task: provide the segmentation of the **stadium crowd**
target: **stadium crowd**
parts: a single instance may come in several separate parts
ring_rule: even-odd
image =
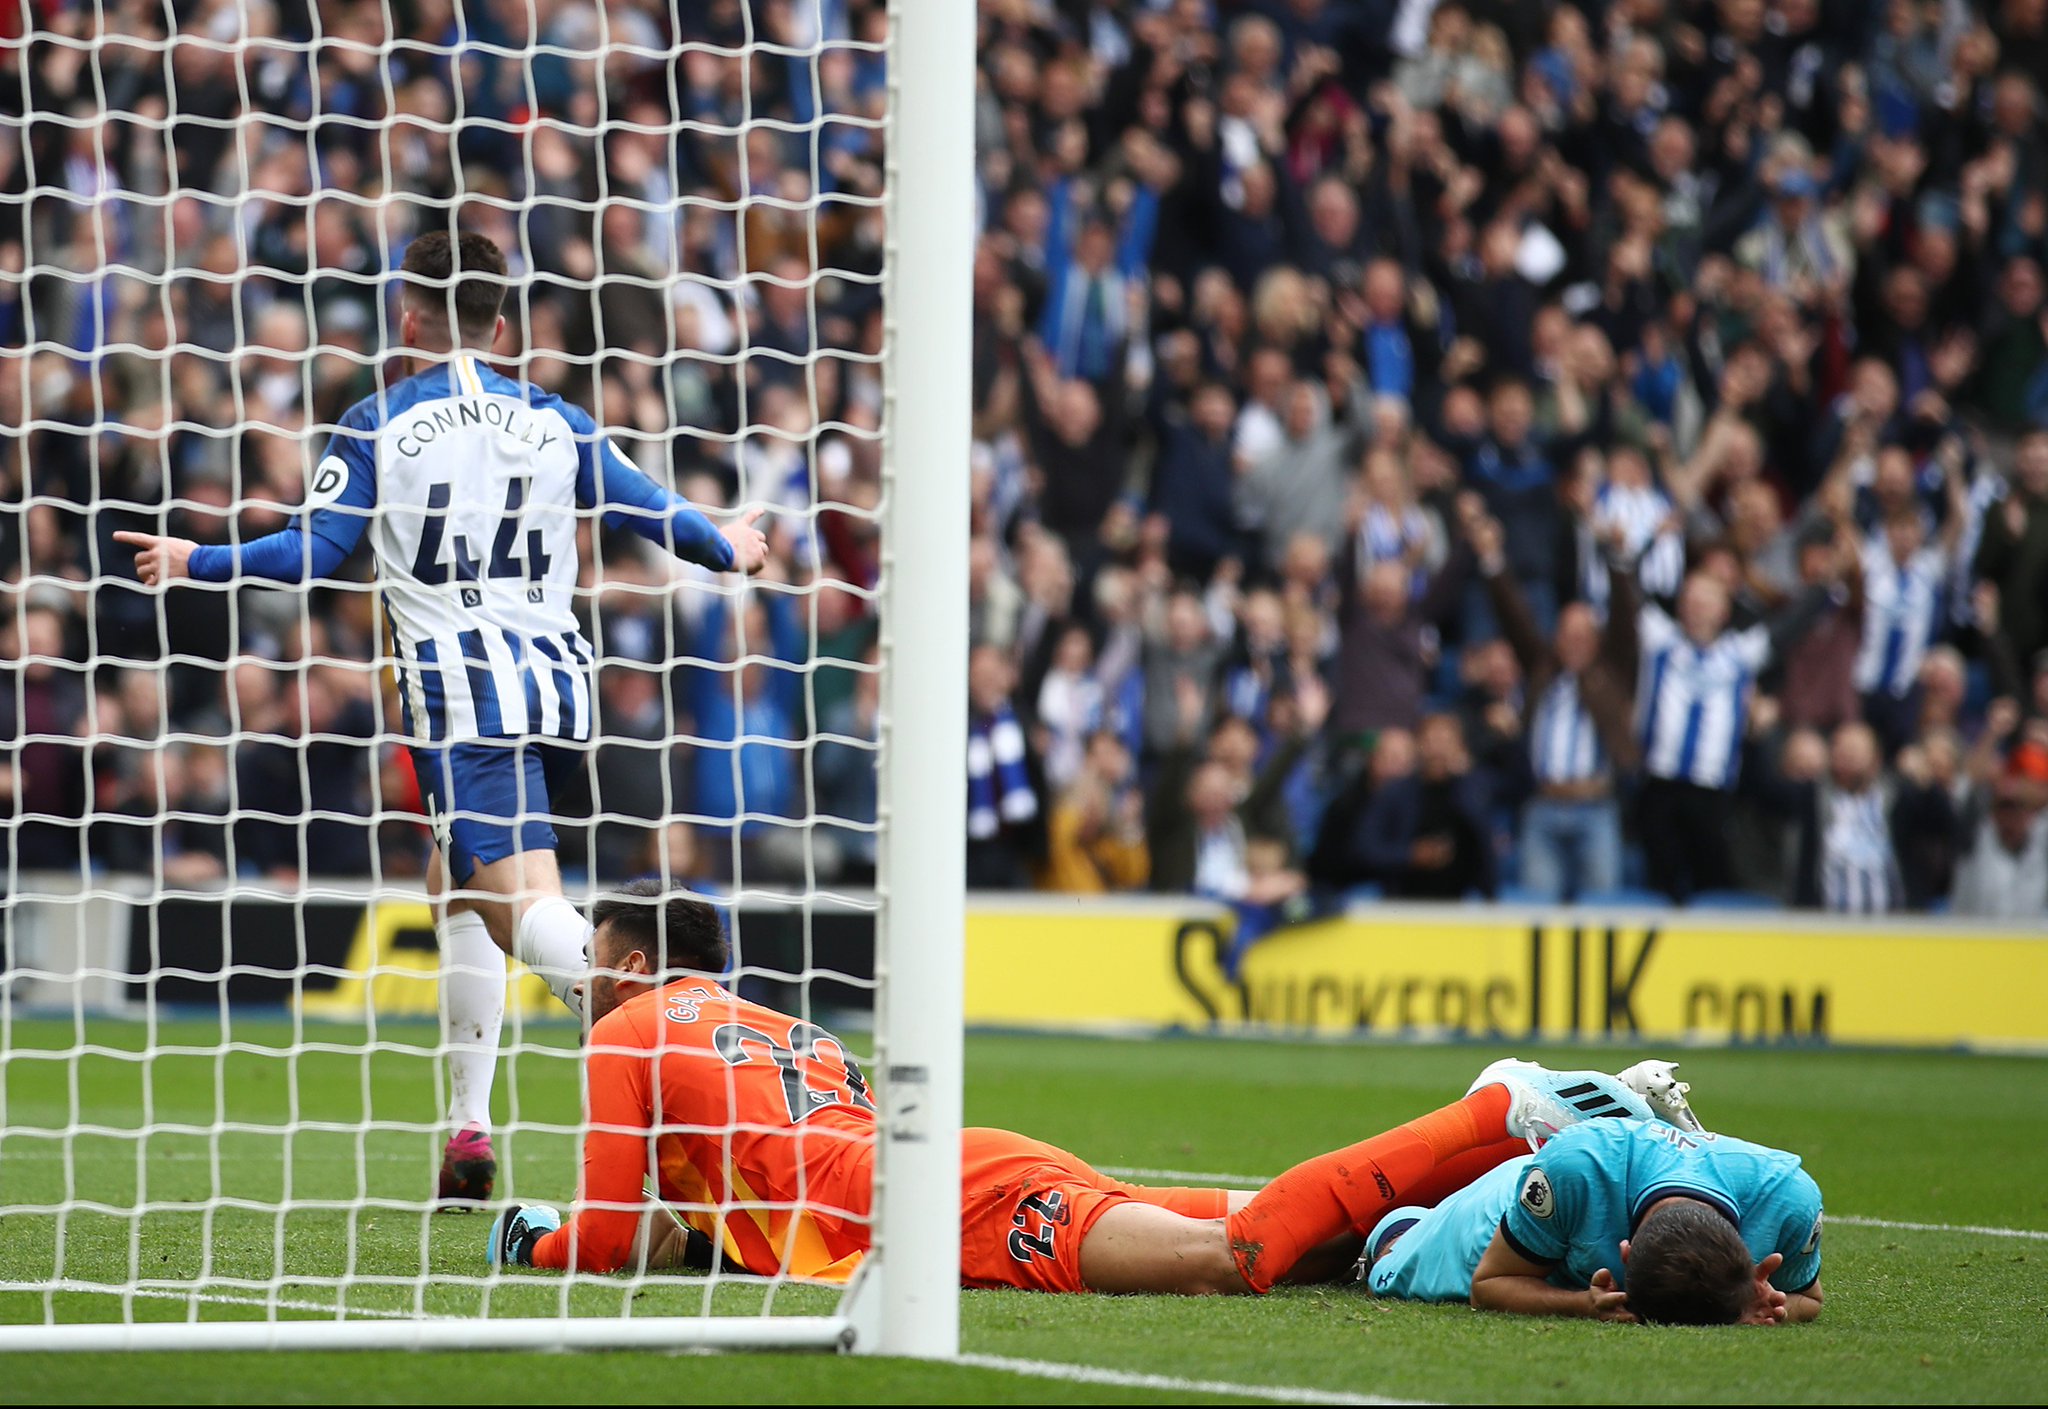
[[[2048,916],[2048,0],[1586,0],[982,0],[967,840],[975,886],[1197,892],[1238,906],[1254,930],[1349,895],[1640,899]],[[744,596],[613,541],[590,544],[592,637],[605,655],[590,786],[600,820],[571,841],[589,870],[857,883],[872,865],[880,233],[880,3],[722,0],[333,3],[203,0],[169,6],[184,34],[165,79],[158,5],[36,2],[23,91],[0,94],[0,561],[10,581],[0,733],[12,749],[13,864],[223,874],[402,873],[423,854],[363,578],[312,594],[129,591],[111,531],[165,522],[204,542],[274,528],[297,500],[321,427],[370,389],[391,316],[376,290],[413,230],[459,224],[497,236],[523,274],[505,366],[591,406],[631,455],[704,504],[778,504],[775,567]],[[750,36],[824,55],[659,53],[679,37],[735,46]],[[633,44],[599,64],[573,57],[604,34]]]

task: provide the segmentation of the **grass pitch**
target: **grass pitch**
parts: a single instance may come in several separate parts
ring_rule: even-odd
[[[1804,1329],[1688,1331],[1513,1320],[1450,1307],[1393,1306],[1335,1287],[1219,1301],[965,1293],[964,1348],[975,1356],[1065,1364],[1166,1380],[1122,1383],[1054,1381],[981,1364],[938,1366],[811,1356],[437,1354],[8,1356],[0,1364],[9,1402],[1126,1402],[1227,1398],[1194,1387],[1523,1402],[2038,1400],[2048,1364],[2048,1064],[1961,1055],[1758,1050],[1694,1052],[1684,1068],[1709,1125],[1799,1151],[1824,1188],[1830,1217],[1824,1319]],[[451,1315],[666,1313],[830,1310],[834,1295],[814,1289],[523,1276],[485,1281],[481,1217],[426,1217],[404,1206],[429,1194],[440,1141],[430,1131],[441,1111],[430,1029],[386,1026],[374,1057],[348,1051],[361,1032],[308,1024],[294,1053],[290,1024],[239,1016],[159,1024],[155,1062],[132,1060],[147,1039],[142,1027],[94,1023],[85,1034],[96,1053],[73,1065],[44,1058],[75,1041],[70,1024],[13,1023],[0,1065],[0,1205],[14,1210],[0,1220],[0,1322],[117,1319],[122,1301],[103,1293],[19,1289],[152,1279],[203,1286],[209,1301],[155,1295],[132,1302],[134,1316],[172,1320],[261,1317],[273,1277],[284,1315],[429,1313]],[[967,1120],[1021,1129],[1113,1168],[1257,1177],[1453,1098],[1495,1049],[1283,1044],[1184,1038],[1142,1042],[981,1035],[969,1041]],[[500,1143],[504,1193],[566,1201],[574,1186],[578,1072],[567,1030],[536,1030],[500,1085],[500,1112],[533,1126]],[[77,1126],[69,1142],[27,1132]],[[288,1197],[299,1206],[285,1216],[261,1206]],[[1530,1053],[1578,1066],[1586,1055]]]

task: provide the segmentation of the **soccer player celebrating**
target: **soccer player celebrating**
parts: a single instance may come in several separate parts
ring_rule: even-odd
[[[728,943],[710,906],[639,881],[595,905],[583,1179],[573,1223],[546,1206],[511,1207],[494,1223],[488,1248],[492,1262],[596,1272],[683,1264],[695,1233],[728,1262],[750,1273],[845,1281],[868,1247],[877,1118],[863,1073],[824,1029],[742,1000],[715,979],[728,965]],[[1104,1176],[1071,1154],[1008,1130],[970,1129],[962,1132],[962,1283],[1069,1292],[1263,1293],[1282,1281],[1331,1281],[1355,1266],[1364,1233],[1400,1203],[1439,1200],[1557,1129],[1591,1116],[1553,1093],[1587,1084],[1613,1113],[1649,1117],[1644,1099],[1613,1078],[1593,1073],[1557,1074],[1517,1063],[1488,1074],[1465,1099],[1370,1139],[1298,1165],[1258,1192],[1136,1186]],[[688,1232],[664,1215],[663,1203],[676,1209]],[[652,1179],[659,1204],[642,1192]]]
[[[1408,1207],[1388,1213],[1368,1239],[1367,1283],[1377,1295],[1423,1301],[1469,1301],[1474,1307],[1527,1314],[1697,1325],[1808,1322],[1821,1312],[1821,1195],[1797,1156],[1732,1138],[1663,1124],[1621,1119],[1589,1121],[1562,1131],[1534,1154],[1506,1162],[1432,1208]]]
[[[549,801],[579,766],[592,732],[592,649],[572,609],[580,568],[576,539],[579,511],[596,511],[608,526],[626,526],[688,560],[722,571],[758,572],[768,552],[755,509],[723,528],[630,465],[583,410],[482,363],[504,332],[505,256],[487,237],[429,232],[407,246],[399,328],[408,375],[347,410],[309,482],[303,515],[291,528],[233,547],[125,531],[144,585],[257,578],[290,585],[333,574],[368,531],[390,627],[403,716],[437,841],[429,882],[437,906],[453,1099],[439,1197],[469,1204],[489,1198],[495,1177],[488,1107],[505,999],[503,950],[540,974],[569,1009],[581,1015],[590,926],[562,897]]]

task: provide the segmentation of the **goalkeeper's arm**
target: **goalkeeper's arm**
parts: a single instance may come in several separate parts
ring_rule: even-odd
[[[717,1262],[711,1241],[664,1209],[643,1215],[640,1236],[630,1261],[643,1270],[712,1270]],[[541,1242],[562,1227],[561,1215],[547,1205],[512,1205],[499,1214],[489,1231],[487,1256],[492,1266],[530,1266],[545,1265],[536,1258]]]
[[[610,1273],[628,1265],[642,1245],[644,1219],[656,1210],[642,1188],[648,1171],[650,1130],[653,1119],[646,1078],[646,1054],[604,1045],[595,1034],[587,1063],[587,1114],[579,1205],[569,1223],[535,1240],[528,1253],[532,1267]]]

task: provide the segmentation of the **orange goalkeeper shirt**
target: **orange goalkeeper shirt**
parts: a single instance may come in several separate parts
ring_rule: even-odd
[[[587,1058],[587,1122],[579,1204],[573,1219],[535,1245],[536,1267],[611,1272],[632,1260],[650,1177],[662,1200],[748,1272],[845,1281],[868,1247],[875,1113],[861,1069],[828,1031],[748,1002],[706,978],[682,979],[627,1000],[593,1027]]]

